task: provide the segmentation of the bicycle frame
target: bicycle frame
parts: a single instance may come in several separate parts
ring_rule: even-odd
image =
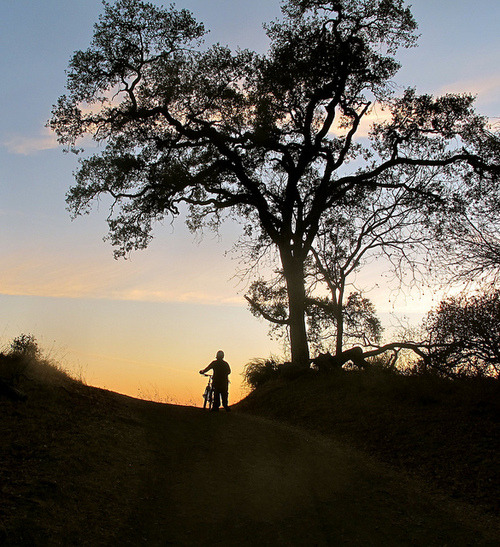
[[[212,384],[212,379],[213,381],[212,375],[206,374],[203,375],[207,377],[208,377],[208,382],[203,395],[204,402],[203,407],[204,409],[208,407],[209,410],[211,410],[213,406],[214,400],[214,392]]]

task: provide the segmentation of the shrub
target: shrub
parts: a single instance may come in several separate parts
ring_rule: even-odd
[[[18,383],[21,377],[25,375],[32,362],[40,358],[41,354],[38,344],[35,338],[32,334],[22,334],[12,340],[10,344],[10,351],[7,353],[0,353],[0,379],[11,384]]]
[[[18,384],[22,377],[46,384],[63,384],[72,379],[70,375],[57,363],[54,360],[44,356],[35,337],[30,334],[23,334],[13,339],[10,345],[10,351],[7,353],[0,353],[0,381],[11,385]]]
[[[22,334],[12,340],[11,345],[11,352],[15,354],[20,354],[27,357],[35,358],[40,356],[40,350],[38,344],[35,337],[31,334]]]
[[[245,365],[243,375],[245,384],[246,383],[252,390],[262,385],[272,379],[278,377],[279,373],[279,364],[273,356],[267,359],[254,359]]]

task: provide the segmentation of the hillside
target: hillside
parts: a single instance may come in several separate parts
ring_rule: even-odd
[[[0,543],[8,545],[326,545],[496,545],[500,536],[492,517],[436,495],[423,483],[398,472],[364,452],[331,437],[240,412],[214,414],[195,408],[147,402],[96,389],[64,377],[42,379],[33,377],[22,378],[18,386],[27,396],[26,400],[13,400],[0,394]],[[270,386],[238,405],[257,408],[257,400],[275,391],[277,407],[286,400],[282,396],[314,388],[292,383],[288,387]],[[299,412],[304,417],[306,404],[318,402],[306,398]],[[282,407],[281,419],[287,414]]]
[[[291,381],[271,381],[253,392],[238,404],[239,410],[275,419],[327,435],[353,445],[414,476],[423,478],[428,484],[457,499],[471,503],[493,513],[500,511],[500,382],[490,379],[464,379],[452,381],[432,376],[405,376],[385,370],[375,369],[369,371],[344,371],[323,375],[312,375]]]

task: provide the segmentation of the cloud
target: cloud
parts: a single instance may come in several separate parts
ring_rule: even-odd
[[[491,105],[496,103],[498,105],[500,93],[500,74],[494,74],[481,78],[469,79],[453,82],[444,86],[439,90],[439,94],[452,93],[460,93],[465,92],[477,95],[477,102],[482,105]]]
[[[500,114],[500,74],[496,74],[481,78],[461,80],[442,86],[436,93],[437,96],[449,93],[470,93],[477,96],[476,104],[478,108],[491,107],[496,107],[497,111],[493,115],[499,118]],[[367,138],[374,123],[378,123],[389,121],[391,116],[389,110],[384,110],[379,103],[375,102],[361,121],[357,132],[356,133],[356,138]],[[337,122],[330,133],[336,136],[342,136],[346,134],[346,129],[339,127]]]
[[[245,300],[232,285],[227,283],[229,272],[223,272],[217,268],[212,272],[206,264],[200,279],[200,268],[192,268],[188,263],[169,270],[159,259],[138,261],[134,263],[100,260],[90,260],[86,257],[75,257],[68,251],[62,254],[25,249],[4,254],[0,281],[0,294],[15,296],[37,296],[57,298],[110,300],[121,301],[198,304],[220,306],[245,306]]]
[[[356,133],[356,138],[367,138],[374,123],[380,123],[390,119],[390,113],[388,110],[384,110],[379,103],[374,103],[373,105],[363,117]],[[336,136],[342,136],[346,134],[347,130],[346,128],[339,128],[338,123],[336,123],[330,133]]]
[[[2,145],[11,153],[15,154],[26,155],[26,156],[38,152],[51,149],[55,149],[59,147],[55,134],[49,128],[44,128],[39,135],[33,136],[13,136],[3,141]]]
[[[181,286],[170,290],[159,290],[146,286],[140,287],[131,287],[120,290],[108,292],[106,297],[115,300],[135,301],[144,302],[177,303],[212,305],[232,305],[241,306],[246,304],[243,298],[236,296],[232,297],[225,294],[221,294],[199,291],[190,291]]]

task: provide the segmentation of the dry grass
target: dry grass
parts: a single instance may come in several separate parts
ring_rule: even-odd
[[[100,537],[105,543],[116,534],[113,523],[119,526],[124,515],[128,515],[137,485],[128,474],[131,464],[140,465],[142,455],[137,448],[142,442],[142,431],[131,421],[125,397],[87,386],[71,377],[56,364],[43,359],[29,361],[16,383],[16,387],[27,399],[17,401],[5,396],[0,397],[0,545],[50,545],[57,538],[64,538],[64,544],[80,544],[83,530],[88,537]]]
[[[236,412],[218,415],[193,408],[145,402],[86,386],[43,364],[39,370],[25,368],[16,386],[28,396],[24,402],[0,396],[0,545],[78,545],[199,544],[199,537],[228,544],[251,545],[261,536],[263,544],[293,545],[296,538],[322,538],[326,532],[367,541],[345,544],[367,544],[374,535],[391,539],[373,544],[401,545],[406,538],[415,537],[414,545],[489,545],[484,539],[500,537],[490,517],[465,515],[428,495],[427,489],[380,464],[378,460],[342,443]],[[319,424],[318,415],[331,417],[320,421],[326,433],[345,438],[361,437],[373,424],[376,411],[382,423],[391,412],[430,407],[428,387],[393,387],[381,376],[341,375],[324,378],[307,378],[287,383],[267,384],[246,400],[247,407],[305,425],[311,430]],[[224,488],[214,487],[214,477],[222,477]],[[286,534],[278,542],[276,531]]]
[[[375,455],[399,469],[422,478],[451,497],[479,506],[487,511],[494,512],[500,509],[499,455],[500,451],[500,382],[490,379],[467,379],[451,381],[433,376],[405,376],[384,370],[373,370],[369,372],[341,372],[324,375],[309,375],[290,381],[277,380],[268,383],[253,392],[237,405],[240,410],[273,418],[341,439]]]

